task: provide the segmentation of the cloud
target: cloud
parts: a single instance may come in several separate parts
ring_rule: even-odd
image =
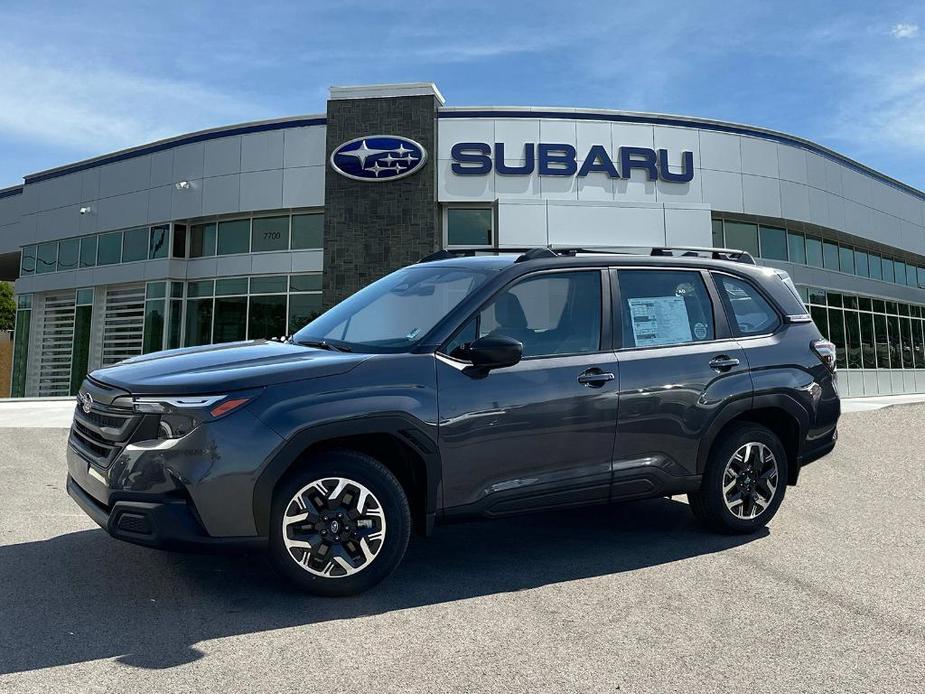
[[[12,46],[0,44],[0,133],[22,139],[63,147],[81,155],[98,154],[202,128],[268,117],[260,107],[246,100],[194,82],[147,76],[108,66],[77,65],[63,60],[50,61],[14,50]]]
[[[899,23],[891,28],[890,32],[893,37],[899,39],[905,39],[918,37],[920,27],[913,23]]]

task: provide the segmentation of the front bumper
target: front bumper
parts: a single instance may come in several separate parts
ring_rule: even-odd
[[[246,410],[203,423],[179,439],[152,439],[146,416],[139,423],[126,426],[125,433],[109,425],[114,416],[112,407],[93,405],[101,419],[94,422],[76,412],[66,452],[71,494],[91,517],[113,535],[130,541],[153,546],[194,546],[255,544],[266,543],[257,532],[254,515],[254,482],[264,461],[275,452],[283,440]],[[122,521],[120,509],[129,509],[135,514]]]
[[[266,544],[266,538],[254,537],[212,537],[206,534],[190,504],[182,499],[151,501],[121,500],[109,506],[99,503],[68,474],[66,489],[71,497],[91,519],[115,538],[136,544],[170,550],[193,551],[208,551],[220,549],[263,549]]]

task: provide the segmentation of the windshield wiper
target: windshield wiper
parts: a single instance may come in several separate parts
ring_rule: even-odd
[[[308,347],[324,349],[326,350],[340,352],[351,352],[352,350],[345,345],[335,344],[324,339],[310,340],[292,340],[292,343]]]

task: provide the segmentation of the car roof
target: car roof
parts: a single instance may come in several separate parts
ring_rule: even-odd
[[[503,251],[487,251],[481,254],[461,256],[437,260],[420,262],[418,266],[438,266],[500,271],[515,266],[525,272],[536,269],[549,269],[575,267],[606,267],[610,266],[633,267],[665,267],[719,269],[760,278],[770,276],[778,271],[773,268],[753,265],[748,263],[693,256],[659,256],[625,253],[578,253],[574,255],[562,255],[524,259],[519,252],[507,253]]]

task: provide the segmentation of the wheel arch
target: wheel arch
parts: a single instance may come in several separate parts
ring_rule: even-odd
[[[702,473],[705,468],[709,455],[717,441],[728,428],[738,423],[749,422],[761,425],[771,430],[781,441],[787,454],[788,484],[796,484],[799,473],[799,454],[802,441],[809,426],[809,415],[798,402],[784,394],[770,394],[753,397],[750,402],[746,400],[737,401],[736,406],[727,407],[714,422],[700,448],[698,459],[698,473]]]
[[[431,532],[437,512],[439,491],[442,480],[442,469],[435,440],[424,424],[403,415],[391,415],[339,421],[310,426],[297,432],[284,442],[258,476],[254,489],[253,507],[255,525],[259,536],[268,536],[273,495],[280,482],[291,472],[310,464],[312,456],[323,451],[341,448],[359,451],[377,459],[395,475],[408,497],[415,529],[425,535]]]

